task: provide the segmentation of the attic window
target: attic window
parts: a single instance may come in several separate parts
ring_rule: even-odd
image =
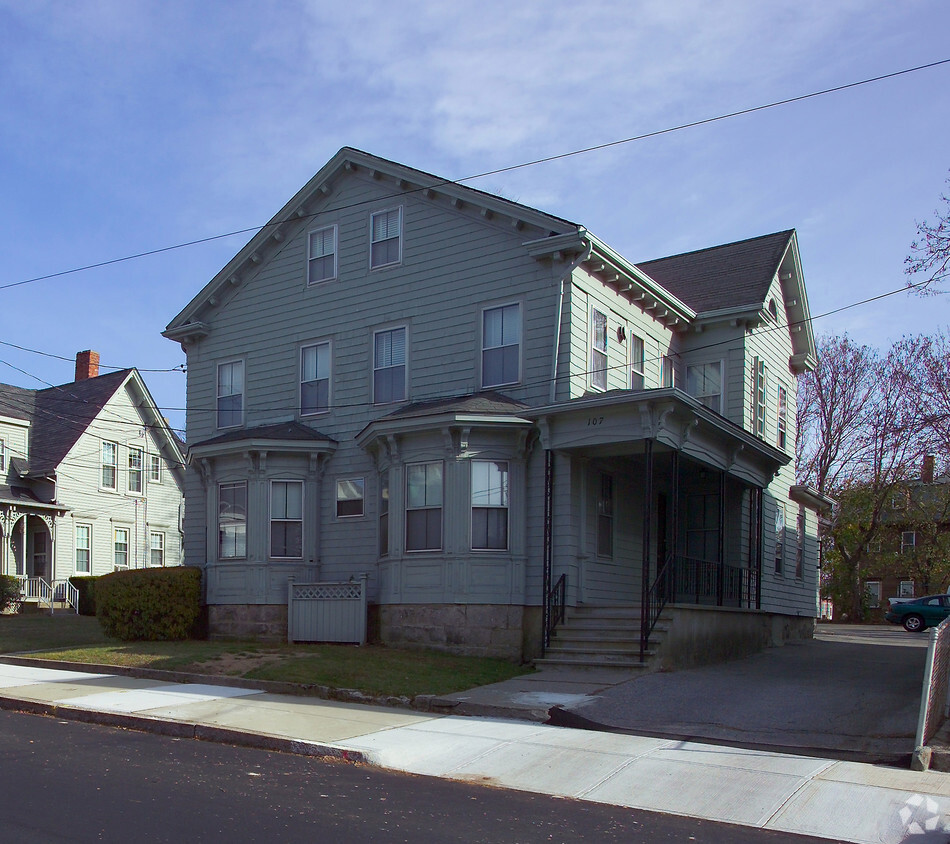
[[[333,225],[309,233],[308,284],[313,284],[334,279],[336,275],[337,227]]]
[[[768,309],[770,314],[773,320],[777,321],[778,317],[778,310],[777,305],[774,299],[769,301]]]
[[[370,265],[371,269],[397,264],[401,261],[401,234],[402,208],[400,207],[371,214],[371,246]]]

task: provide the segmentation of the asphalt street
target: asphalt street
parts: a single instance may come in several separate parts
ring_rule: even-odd
[[[820,839],[431,778],[387,772],[364,766],[123,730],[28,714],[0,712],[0,788],[5,806],[0,839],[11,844],[59,842],[303,841],[366,842],[564,842],[583,841],[652,842],[675,841],[809,844]]]
[[[906,764],[914,745],[928,635],[910,634],[898,627],[821,625],[814,640],[788,644],[731,662],[695,669],[646,675],[604,689],[596,695],[554,713],[552,723],[567,726],[599,727],[633,733],[709,741],[894,764]]]

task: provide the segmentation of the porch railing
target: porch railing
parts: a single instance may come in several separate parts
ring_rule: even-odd
[[[75,613],[79,614],[79,590],[68,580],[61,580],[53,581],[52,585],[53,591],[53,598],[56,603],[61,603],[72,609]]]
[[[550,640],[557,626],[565,621],[566,593],[566,574],[562,574],[546,596],[545,601],[545,622],[543,648],[548,648]]]
[[[20,601],[36,601],[39,607],[45,606],[52,611],[53,607],[53,590],[51,585],[42,577],[32,577],[17,575],[20,582]]]
[[[688,557],[670,555],[661,567],[645,596],[641,622],[640,652],[641,660],[649,646],[650,637],[662,612],[668,603],[692,604],[744,608],[755,608],[757,604],[759,574],[756,569],[725,564]]]

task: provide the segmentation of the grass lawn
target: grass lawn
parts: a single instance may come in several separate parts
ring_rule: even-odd
[[[429,651],[405,650],[372,645],[359,647],[350,645],[294,645],[240,641],[118,642],[104,637],[95,618],[39,615],[33,616],[0,616],[0,653],[41,650],[31,657],[79,662],[142,667],[355,689],[374,695],[444,694],[504,680],[524,673],[530,669],[503,660],[457,656]]]

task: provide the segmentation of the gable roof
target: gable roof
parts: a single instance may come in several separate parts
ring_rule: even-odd
[[[640,268],[698,313],[727,308],[762,307],[780,264],[788,249],[795,230],[788,230],[658,259],[636,263]]]
[[[0,416],[28,421],[32,419],[34,406],[34,399],[35,391],[30,389],[0,383]]]

